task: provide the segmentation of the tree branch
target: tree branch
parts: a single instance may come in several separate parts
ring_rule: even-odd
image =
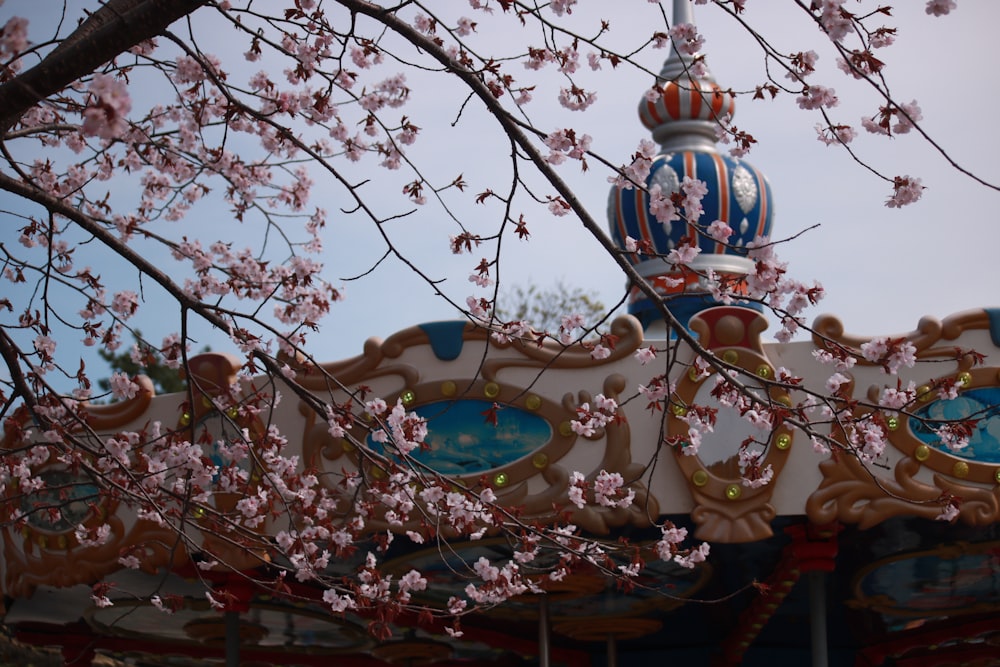
[[[4,134],[14,126],[24,113],[41,101],[65,88],[77,80],[95,71],[101,66],[135,45],[159,35],[172,23],[208,3],[208,0],[108,0],[102,7],[92,14],[66,39],[37,65],[0,87],[0,129]]]

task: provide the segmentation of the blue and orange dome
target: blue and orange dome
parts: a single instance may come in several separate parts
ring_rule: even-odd
[[[682,238],[697,239],[702,255],[725,255],[743,260],[745,253],[740,250],[756,237],[769,235],[773,214],[773,200],[769,184],[762,173],[747,162],[714,152],[684,151],[657,155],[653,160],[645,186],[660,185],[662,192],[678,192],[684,177],[703,181],[709,190],[702,200],[703,212],[699,220],[700,227],[719,219],[726,222],[734,232],[726,244],[700,234],[684,220],[675,221],[669,225],[660,224],[649,211],[649,195],[641,189],[613,189],[611,200],[612,239],[622,248],[626,237],[648,241],[656,253],[665,254],[679,245]],[[633,264],[645,264],[641,256],[629,255]],[[652,260],[662,268],[663,261]]]
[[[774,207],[771,189],[762,172],[743,160],[718,152],[716,129],[735,113],[734,95],[718,86],[699,58],[681,54],[675,48],[660,72],[657,97],[652,100],[645,96],[639,105],[639,117],[661,147],[652,161],[644,188],[612,188],[608,213],[612,239],[624,250],[626,237],[647,242],[657,255],[665,255],[686,239],[695,241],[702,253],[685,269],[677,267],[658,256],[628,254],[638,273],[665,295],[670,312],[684,324],[698,311],[716,305],[702,279],[708,270],[739,280],[753,269],[753,262],[746,257],[745,246],[757,237],[770,236]],[[667,224],[660,224],[649,210],[650,198],[645,190],[657,184],[665,194],[678,192],[685,177],[704,182],[708,190],[702,201],[703,212],[698,221],[700,231],[683,219]],[[628,310],[647,326],[662,319],[653,302],[632,284]],[[734,233],[724,244],[704,234],[704,227],[717,220],[727,223]],[[689,2],[675,3],[674,25],[691,22]],[[661,276],[684,280],[680,286],[668,287],[654,280]]]

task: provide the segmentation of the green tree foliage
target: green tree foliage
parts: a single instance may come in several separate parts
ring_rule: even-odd
[[[592,294],[579,287],[569,285],[563,280],[559,280],[549,286],[529,285],[516,285],[509,291],[500,295],[497,315],[500,320],[527,320],[535,330],[558,331],[563,316],[574,314],[582,315],[588,329],[595,327],[608,316],[607,307]]]
[[[151,379],[157,394],[167,394],[185,391],[187,386],[180,369],[166,365],[158,354],[144,342],[140,331],[134,330],[133,335],[138,352],[131,348],[115,354],[104,349],[98,350],[99,355],[109,366],[112,372],[122,372],[131,377],[140,374],[145,375]],[[110,379],[98,379],[97,384],[103,392],[110,392],[111,388]],[[206,353],[210,349],[206,347],[201,351]]]

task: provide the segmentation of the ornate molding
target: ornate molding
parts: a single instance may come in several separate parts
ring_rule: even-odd
[[[965,456],[949,451],[939,443],[927,442],[916,435],[923,418],[919,412],[939,400],[937,392],[930,387],[953,383],[962,388],[959,400],[965,392],[1000,386],[1000,369],[993,367],[960,370],[967,365],[959,364],[959,372],[938,378],[918,390],[917,404],[900,412],[888,411],[880,415],[867,408],[855,410],[855,416],[860,419],[870,415],[885,421],[890,446],[904,455],[892,467],[892,478],[884,477],[849,453],[838,453],[820,464],[823,480],[818,488],[807,500],[806,511],[811,520],[820,524],[835,520],[868,528],[894,516],[918,516],[934,519],[940,516],[944,505],[954,499],[958,506],[958,520],[973,526],[987,525],[1000,519],[1000,463],[992,461],[977,461],[973,455]],[[881,388],[872,386],[868,397],[874,402]],[[833,436],[846,444],[843,432],[836,430]],[[923,469],[931,471],[929,482]]]
[[[95,547],[85,547],[78,544],[72,531],[51,534],[33,530],[24,530],[19,535],[10,526],[0,529],[3,541],[3,554],[5,562],[4,594],[12,597],[29,598],[38,586],[68,587],[78,584],[91,584],[122,568],[119,558],[125,554],[138,555],[142,571],[153,574],[161,567],[177,567],[187,560],[187,552],[174,531],[147,521],[135,522],[129,530],[118,516],[111,516],[100,522],[111,526],[110,538],[103,544]]]
[[[964,332],[978,330],[989,330],[995,339],[998,333],[994,330],[996,322],[988,310],[971,310],[952,315],[942,320],[928,316],[921,318],[916,329],[908,333],[889,337],[909,341],[916,348],[918,358],[941,357],[954,357],[957,349],[951,345],[937,346],[943,341],[952,341],[958,339]],[[819,347],[825,347],[828,341],[850,348],[855,349],[875,338],[846,334],[841,320],[834,315],[821,315],[813,323],[813,342]],[[859,364],[866,365],[872,363],[862,358],[857,359]]]
[[[535,345],[520,341],[498,342],[484,329],[461,323],[442,323],[411,328],[394,335],[384,343],[369,341],[364,355],[347,364],[324,366],[321,373],[307,373],[300,384],[312,390],[334,388],[325,375],[333,375],[338,387],[366,383],[377,377],[396,376],[404,387],[382,396],[390,406],[398,402],[429,420],[430,442],[435,438],[435,418],[442,429],[450,412],[464,411],[468,432],[462,435],[472,440],[483,427],[487,411],[525,422],[532,420],[548,424],[549,435],[535,447],[501,455],[490,463],[478,463],[465,470],[435,464],[433,443],[429,452],[414,452],[414,459],[471,488],[485,482],[492,487],[502,505],[517,507],[524,517],[544,520],[555,516],[554,506],[568,508],[572,521],[589,531],[605,534],[613,527],[629,524],[648,526],[660,511],[641,479],[645,467],[632,461],[629,423],[615,422],[587,439],[594,441],[605,440],[605,450],[598,467],[586,473],[593,479],[601,469],[620,473],[637,496],[631,508],[586,507],[577,511],[568,500],[570,472],[558,462],[580,441],[570,425],[580,404],[592,402],[592,396],[586,389],[555,396],[498,379],[507,369],[528,368],[550,371],[597,367],[629,356],[642,344],[642,331],[638,321],[628,315],[617,319],[611,329],[618,342],[609,360],[594,361],[586,349],[568,349],[551,342]],[[307,466],[325,469],[329,463],[340,462],[352,470],[360,467],[376,478],[383,472],[356,449],[373,445],[367,436],[378,425],[356,420],[350,436],[338,440],[328,434],[326,424],[304,403],[299,410],[304,417],[303,460]],[[409,346],[429,345],[439,359],[455,359],[468,341],[485,343],[481,360],[477,357],[474,377],[462,370],[449,379],[427,379],[415,365],[383,362],[401,355]],[[606,396],[618,398],[628,381],[617,373],[605,377],[602,390]],[[321,485],[334,492],[337,485],[330,475],[321,475]],[[440,449],[453,456],[461,449],[452,443]],[[374,529],[388,528],[375,520],[369,524]],[[438,375],[449,366],[437,366]]]
[[[757,488],[744,485],[738,462],[738,443],[734,443],[731,457],[706,465],[698,456],[685,454],[683,447],[674,447],[675,461],[687,480],[690,493],[696,504],[690,515],[697,526],[695,534],[699,539],[728,543],[754,541],[768,538],[773,534],[770,523],[777,513],[769,501],[787,459],[794,438],[791,429],[783,425],[772,429],[760,463],[761,467],[771,466],[774,476],[769,483]],[[758,377],[762,380],[755,388],[772,404],[787,406],[792,403],[785,389],[766,383],[775,378],[775,369],[765,355],[759,335],[767,328],[766,319],[754,310],[736,307],[718,307],[703,311],[691,319],[690,327],[698,334],[700,343],[728,365],[744,369],[749,377]],[[687,407],[698,404],[697,396],[708,378],[702,377],[693,369],[677,381],[677,387],[667,419],[668,434],[684,437],[688,434],[688,425],[680,419],[686,414]]]
[[[86,472],[91,456],[84,450],[80,463],[72,467],[57,461],[64,449],[58,446],[36,443],[50,450],[46,462],[32,468],[32,477],[48,477],[51,483],[40,489],[24,493],[15,477],[8,483],[2,498],[4,515],[15,520],[0,527],[4,564],[3,593],[15,597],[29,597],[39,585],[66,586],[93,582],[123,567],[117,560],[126,553],[141,554],[141,568],[148,572],[179,561],[184,549],[173,550],[176,537],[173,532],[144,521],[132,523],[130,529],[118,514],[119,503],[101,494],[97,485]],[[78,416],[82,418],[71,432],[74,437],[89,439],[99,432],[108,432],[138,420],[149,407],[154,393],[152,380],[141,375],[134,378],[140,389],[133,398],[104,405],[81,404]],[[25,450],[33,443],[25,438],[29,414],[25,409],[6,422],[2,450],[10,452]],[[101,546],[82,546],[74,534],[78,526],[94,529],[106,523],[110,530],[108,539]]]
[[[579,405],[593,400],[589,392],[567,393],[557,402],[514,385],[480,379],[455,381],[430,382],[387,395],[384,399],[392,405],[398,398],[409,409],[417,410],[426,406],[437,407],[446,412],[450,403],[482,401],[484,405],[493,404],[544,420],[551,428],[550,436],[543,444],[519,457],[485,469],[476,469],[467,474],[445,475],[467,486],[474,487],[485,481],[493,488],[501,505],[518,508],[525,519],[543,520],[555,518],[554,506],[568,508],[572,522],[593,533],[605,534],[612,528],[629,524],[647,527],[659,515],[659,506],[641,479],[645,466],[633,461],[630,446],[631,430],[627,421],[613,423],[586,439],[595,443],[604,440],[604,453],[598,466],[586,475],[592,479],[601,470],[620,473],[635,494],[635,502],[628,508],[612,508],[589,505],[582,509],[574,509],[568,499],[570,472],[558,462],[581,440],[570,427]],[[327,463],[346,458],[354,468],[361,466],[377,478],[383,474],[377,466],[366,464],[357,452],[358,444],[367,443],[368,430],[354,434],[352,439],[334,439],[312,411],[303,409],[306,421],[303,437],[303,456],[307,466],[323,467]],[[626,379],[614,373],[604,380],[603,393],[616,398],[625,387]],[[333,491],[336,487],[326,476],[321,476],[321,484]],[[532,480],[539,477],[545,482],[529,492]],[[369,524],[374,530],[390,527],[375,520]],[[433,438],[434,426],[431,420],[429,440]],[[401,528],[415,529],[416,523]]]
[[[139,390],[133,398],[104,405],[95,405],[87,403],[83,404],[83,411],[86,423],[89,428],[96,430],[106,430],[116,428],[139,418],[148,408],[155,393],[152,380],[144,375],[139,375],[134,378]]]
[[[387,360],[398,359],[407,349],[419,346],[429,346],[440,361],[452,361],[461,354],[467,343],[482,343],[483,361],[478,375],[488,380],[495,380],[499,371],[514,367],[530,367],[542,369],[560,369],[591,368],[616,362],[638,349],[644,339],[641,324],[631,315],[617,317],[611,324],[610,334],[618,340],[609,358],[594,361],[587,349],[580,347],[567,348],[551,340],[532,342],[521,340],[500,341],[488,329],[471,322],[455,321],[430,323],[407,328],[392,335],[384,341],[374,338],[366,340],[362,354],[340,362],[321,364],[295,363],[296,382],[308,390],[338,391],[377,377],[397,374],[410,386],[419,382],[420,372],[409,364],[386,364]],[[490,356],[489,350],[514,352],[512,356]]]

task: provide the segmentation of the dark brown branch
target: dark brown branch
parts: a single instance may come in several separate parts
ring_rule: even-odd
[[[122,53],[142,42],[161,34],[170,24],[206,4],[209,0],[108,0],[103,6],[92,14],[64,41],[38,64],[0,87],[0,132],[7,133],[29,109],[41,101],[59,92],[77,80],[93,72]]]

